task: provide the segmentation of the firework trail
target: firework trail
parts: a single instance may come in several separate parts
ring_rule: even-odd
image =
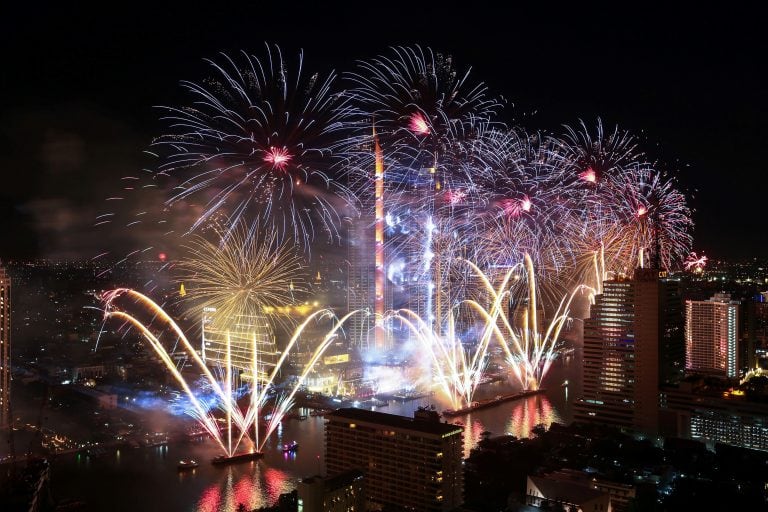
[[[304,265],[293,247],[280,241],[274,232],[263,234],[253,234],[241,227],[228,233],[228,237],[214,243],[199,235],[194,235],[184,247],[188,255],[175,264],[176,282],[185,284],[186,295],[181,299],[188,304],[187,313],[198,318],[206,306],[215,308],[218,316],[228,322],[233,319],[265,315],[279,307],[296,302],[295,298],[307,290],[303,274]],[[231,328],[227,324],[218,328]]]
[[[375,124],[377,137],[382,148],[389,198],[406,203],[412,194],[397,195],[419,189],[431,189],[435,199],[410,204],[413,209],[434,209],[433,202],[444,200],[450,203],[473,192],[471,167],[475,149],[474,143],[501,105],[500,101],[490,96],[485,84],[470,81],[470,69],[458,71],[450,57],[417,46],[391,48],[389,53],[370,60],[359,62],[357,71],[345,74],[361,126],[368,137],[371,124]],[[351,157],[351,180],[356,191],[369,190],[370,173],[373,168],[372,153],[366,149],[373,144],[364,144]]]
[[[576,296],[585,292],[591,294],[595,291],[584,285],[579,285],[570,293],[562,297],[548,322],[539,316],[544,314],[538,295],[538,287],[533,262],[529,255],[525,254],[523,261],[509,270],[498,287],[494,288],[489,278],[477,267],[468,261],[480,278],[483,288],[490,298],[490,306],[483,306],[476,301],[471,301],[476,310],[481,312],[486,319],[485,336],[493,336],[500,342],[514,376],[525,390],[541,389],[541,385],[558,353],[560,333],[569,319],[570,306]]]
[[[495,288],[488,276],[475,264],[466,260],[460,260],[471,270],[478,291],[482,298],[460,300],[441,320],[444,328],[436,330],[431,321],[408,309],[402,309],[390,313],[387,319],[401,322],[414,336],[430,362],[434,377],[433,381],[455,409],[471,405],[475,391],[481,382],[488,360],[488,349],[494,340],[503,348],[511,372],[522,387],[527,390],[539,389],[558,353],[560,333],[569,319],[569,308],[575,297],[581,292],[594,293],[588,287],[580,286],[560,300],[550,321],[546,323],[540,316],[537,282],[532,259],[526,254],[522,263],[517,263],[507,271]],[[468,308],[464,322],[471,315],[483,324],[482,333],[471,348],[466,347],[458,335],[457,322],[461,307]]]
[[[294,404],[295,395],[327,348],[335,341],[336,335],[348,318],[361,312],[350,312],[338,321],[330,310],[322,310],[315,312],[299,325],[270,373],[263,379],[257,376],[266,375],[260,369],[259,353],[255,340],[252,349],[252,360],[251,375],[257,377],[251,379],[248,403],[244,412],[235,398],[238,394],[233,367],[226,363],[224,379],[217,379],[195,350],[175,321],[157,304],[146,296],[134,290],[122,288],[104,292],[103,297],[105,319],[114,319],[122,321],[124,326],[136,328],[147,341],[187,396],[191,405],[187,413],[198,421],[227,456],[232,456],[243,443],[250,445],[252,450],[262,450],[265,443]],[[296,346],[304,330],[310,323],[322,319],[333,319],[333,326],[326,333],[296,380],[287,392],[276,398],[271,416],[263,433],[259,433],[259,420],[268,400],[268,391],[273,388],[288,356]],[[218,420],[205,404],[199,399],[177,367],[169,352],[153,327],[154,320],[170,328],[181,343],[181,348],[204,377],[215,394],[219,408],[224,415],[226,427],[221,427]],[[153,321],[143,322],[127,310],[134,309],[149,315]],[[130,300],[128,307],[120,306],[121,299]],[[229,349],[224,362],[229,363]]]
[[[552,141],[537,134],[528,134],[520,130],[504,131],[497,131],[486,139],[488,172],[483,176],[483,188],[489,196],[488,206],[479,218],[485,224],[477,244],[482,247],[482,263],[485,269],[497,268],[504,272],[527,254],[534,260],[542,286],[559,299],[563,289],[563,274],[574,265],[572,235],[573,224],[578,220],[573,210],[575,206],[565,186],[564,171],[567,166],[562,153]]]
[[[579,216],[576,222],[571,223],[570,229],[575,231],[572,236],[579,239],[583,243],[590,246],[589,253],[599,249],[604,242],[608,232],[615,226],[614,212],[605,200],[613,194],[616,183],[625,173],[642,161],[643,155],[639,153],[636,139],[627,131],[620,130],[617,125],[611,132],[605,132],[602,121],[598,118],[593,132],[584,121],[580,121],[579,128],[565,126],[565,135],[560,139],[551,139],[562,154],[566,167],[564,174],[563,186],[568,189],[572,205],[570,210]]]
[[[298,64],[292,68],[287,65],[279,48],[268,45],[262,59],[243,52],[238,58],[222,54],[218,60],[205,60],[212,68],[213,76],[202,83],[183,81],[181,86],[188,92],[189,102],[181,107],[161,107],[170,132],[156,139],[153,146],[163,159],[157,173],[178,181],[168,206],[197,202],[202,206],[202,212],[189,230],[196,230],[219,212],[225,212],[226,226],[233,227],[242,221],[252,225],[275,228],[282,237],[291,237],[307,248],[314,236],[317,222],[330,239],[338,239],[338,209],[355,199],[339,178],[345,158],[344,147],[355,142],[347,130],[352,112],[346,95],[332,92],[335,74],[322,78],[316,74],[303,74],[303,54],[299,53]]]

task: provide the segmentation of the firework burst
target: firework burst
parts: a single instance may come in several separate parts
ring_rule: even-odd
[[[305,291],[302,262],[293,247],[279,241],[276,235],[254,235],[241,228],[230,232],[228,237],[214,243],[201,236],[195,235],[185,248],[188,253],[187,257],[179,261],[176,267],[178,281],[185,284],[186,294],[183,300],[188,306],[188,315],[199,317],[204,307],[216,308],[217,317],[228,323],[241,318],[259,317],[267,315],[277,307],[295,302],[295,297]]]
[[[156,139],[153,145],[164,159],[158,172],[178,181],[168,204],[197,202],[203,211],[189,230],[196,230],[219,212],[225,212],[227,226],[234,227],[242,220],[261,227],[273,227],[282,237],[290,236],[307,246],[314,236],[316,221],[331,238],[337,238],[338,208],[354,199],[336,175],[344,159],[344,147],[353,142],[346,129],[351,112],[346,95],[331,92],[335,77],[333,73],[325,77],[303,74],[303,55],[299,54],[298,63],[293,69],[287,65],[279,48],[267,45],[264,59],[242,52],[239,59],[222,54],[219,60],[207,60],[214,76],[201,83],[183,81],[182,85],[189,95],[189,103],[181,107],[161,107],[170,132]]]

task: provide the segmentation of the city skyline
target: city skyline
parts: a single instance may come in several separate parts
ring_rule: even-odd
[[[450,11],[433,14],[414,8],[400,20],[397,5],[369,21],[374,38],[368,38],[366,11],[304,8],[287,19],[268,6],[239,17],[215,10],[203,22],[199,12],[126,12],[115,26],[98,22],[99,14],[53,9],[35,15],[17,7],[18,22],[3,36],[31,41],[10,56],[15,79],[4,80],[3,164],[10,169],[25,168],[25,173],[8,173],[9,186],[0,195],[3,216],[0,227],[16,241],[1,257],[93,257],[102,248],[93,242],[97,205],[119,189],[120,179],[149,165],[141,153],[161,131],[153,105],[173,104],[179,95],[178,81],[204,77],[204,58],[215,57],[218,51],[258,50],[266,41],[281,44],[287,54],[303,47],[308,66],[323,72],[345,69],[391,45],[419,43],[453,56],[459,66],[472,66],[472,72],[507,100],[500,119],[551,132],[582,119],[592,123],[597,117],[639,136],[641,149],[677,177],[694,210],[694,249],[716,258],[744,258],[767,253],[763,239],[750,235],[759,229],[759,188],[749,185],[761,172],[758,148],[763,131],[760,112],[760,67],[746,65],[765,43],[757,40],[738,14],[719,18],[707,12],[671,8],[663,13],[607,11],[584,13],[575,24],[567,11],[548,13],[547,21],[534,9],[513,12],[471,13],[471,20],[483,31],[436,31],[418,30],[432,18],[435,26],[456,27],[460,22]],[[517,19],[511,38],[502,37],[505,19]],[[344,56],[339,50],[356,37],[363,42]],[[342,36],[324,28],[341,24],[352,28]],[[251,18],[255,20],[253,30],[242,30]],[[519,56],[521,66],[509,65],[513,56]],[[729,177],[728,193],[721,188],[724,177]],[[713,100],[719,90],[723,101]],[[205,36],[187,38],[189,32]],[[83,181],[88,187],[72,186]]]
[[[768,48],[755,16],[673,7],[658,11],[627,6],[592,7],[309,4],[217,6],[186,4],[131,5],[114,15],[82,7],[14,7],[0,39],[13,49],[0,82],[0,292],[0,503],[12,510],[153,508],[202,512],[270,512],[394,510],[473,511],[542,508],[668,511],[688,502],[695,508],[752,509],[768,500],[768,239],[762,236],[763,55]]]

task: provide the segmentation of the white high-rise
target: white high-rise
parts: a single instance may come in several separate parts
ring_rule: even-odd
[[[729,294],[720,293],[705,301],[686,301],[686,323],[685,328],[686,350],[686,372],[720,376],[728,378],[737,378],[739,374],[738,354],[739,350],[739,302],[732,300]]]

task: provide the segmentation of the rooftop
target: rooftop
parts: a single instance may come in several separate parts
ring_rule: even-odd
[[[302,479],[302,482],[311,485],[317,482],[323,482],[324,488],[331,491],[345,487],[365,477],[361,471],[353,469],[339,474],[332,477],[323,477],[319,475]]]
[[[452,434],[463,431],[462,427],[456,425],[434,421],[412,418],[355,408],[343,408],[326,415],[327,419],[332,420],[336,418],[377,424],[395,428],[420,432],[437,435],[441,435]]]
[[[594,499],[604,496],[607,493],[596,490],[582,484],[566,480],[561,480],[545,476],[529,476],[530,480],[547,499],[551,500],[564,501],[571,504],[581,505]]]

